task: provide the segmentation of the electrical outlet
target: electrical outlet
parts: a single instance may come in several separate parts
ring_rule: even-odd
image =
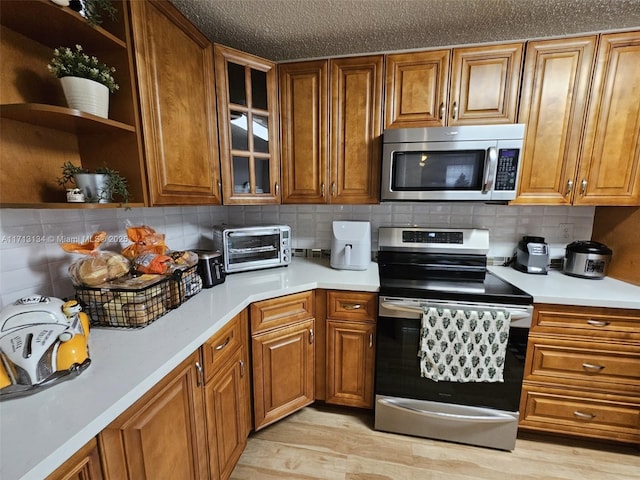
[[[574,232],[574,224],[570,223],[561,223],[560,225],[559,223],[560,231],[560,238],[563,240],[570,240],[573,238]]]

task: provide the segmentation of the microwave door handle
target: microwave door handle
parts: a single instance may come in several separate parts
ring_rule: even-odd
[[[487,155],[487,163],[484,176],[482,193],[488,193],[492,189],[494,180],[497,163],[497,151],[496,147],[489,147]]]

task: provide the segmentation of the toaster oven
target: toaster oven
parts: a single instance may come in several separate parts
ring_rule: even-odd
[[[223,253],[224,269],[227,274],[237,272],[283,266],[287,266],[291,261],[291,230],[289,226],[283,225],[253,226],[237,227],[226,225],[215,225],[213,229],[213,237],[214,249]]]

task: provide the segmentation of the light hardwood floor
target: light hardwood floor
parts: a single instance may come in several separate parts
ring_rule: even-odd
[[[507,452],[374,431],[372,415],[357,411],[311,406],[250,436],[248,445],[232,475],[231,480],[259,479],[264,480],[429,480],[433,479],[456,480],[546,479],[551,480],[640,480],[640,450],[631,447],[528,434],[519,436],[515,451]]]

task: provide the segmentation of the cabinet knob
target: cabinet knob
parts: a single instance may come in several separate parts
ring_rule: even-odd
[[[580,193],[581,195],[585,195],[587,188],[587,180],[585,179],[584,178],[581,182],[581,188]]]
[[[573,188],[573,183],[574,183],[572,179],[569,179],[567,182],[567,187],[566,191],[565,196],[568,196],[571,192]]]
[[[578,411],[574,411],[573,413],[575,417],[582,419],[585,419],[590,420],[595,418],[596,416],[595,414],[589,413],[585,413]]]
[[[598,372],[604,369],[606,367],[603,365],[598,365],[587,363],[583,363],[582,366],[586,371],[594,372]]]

